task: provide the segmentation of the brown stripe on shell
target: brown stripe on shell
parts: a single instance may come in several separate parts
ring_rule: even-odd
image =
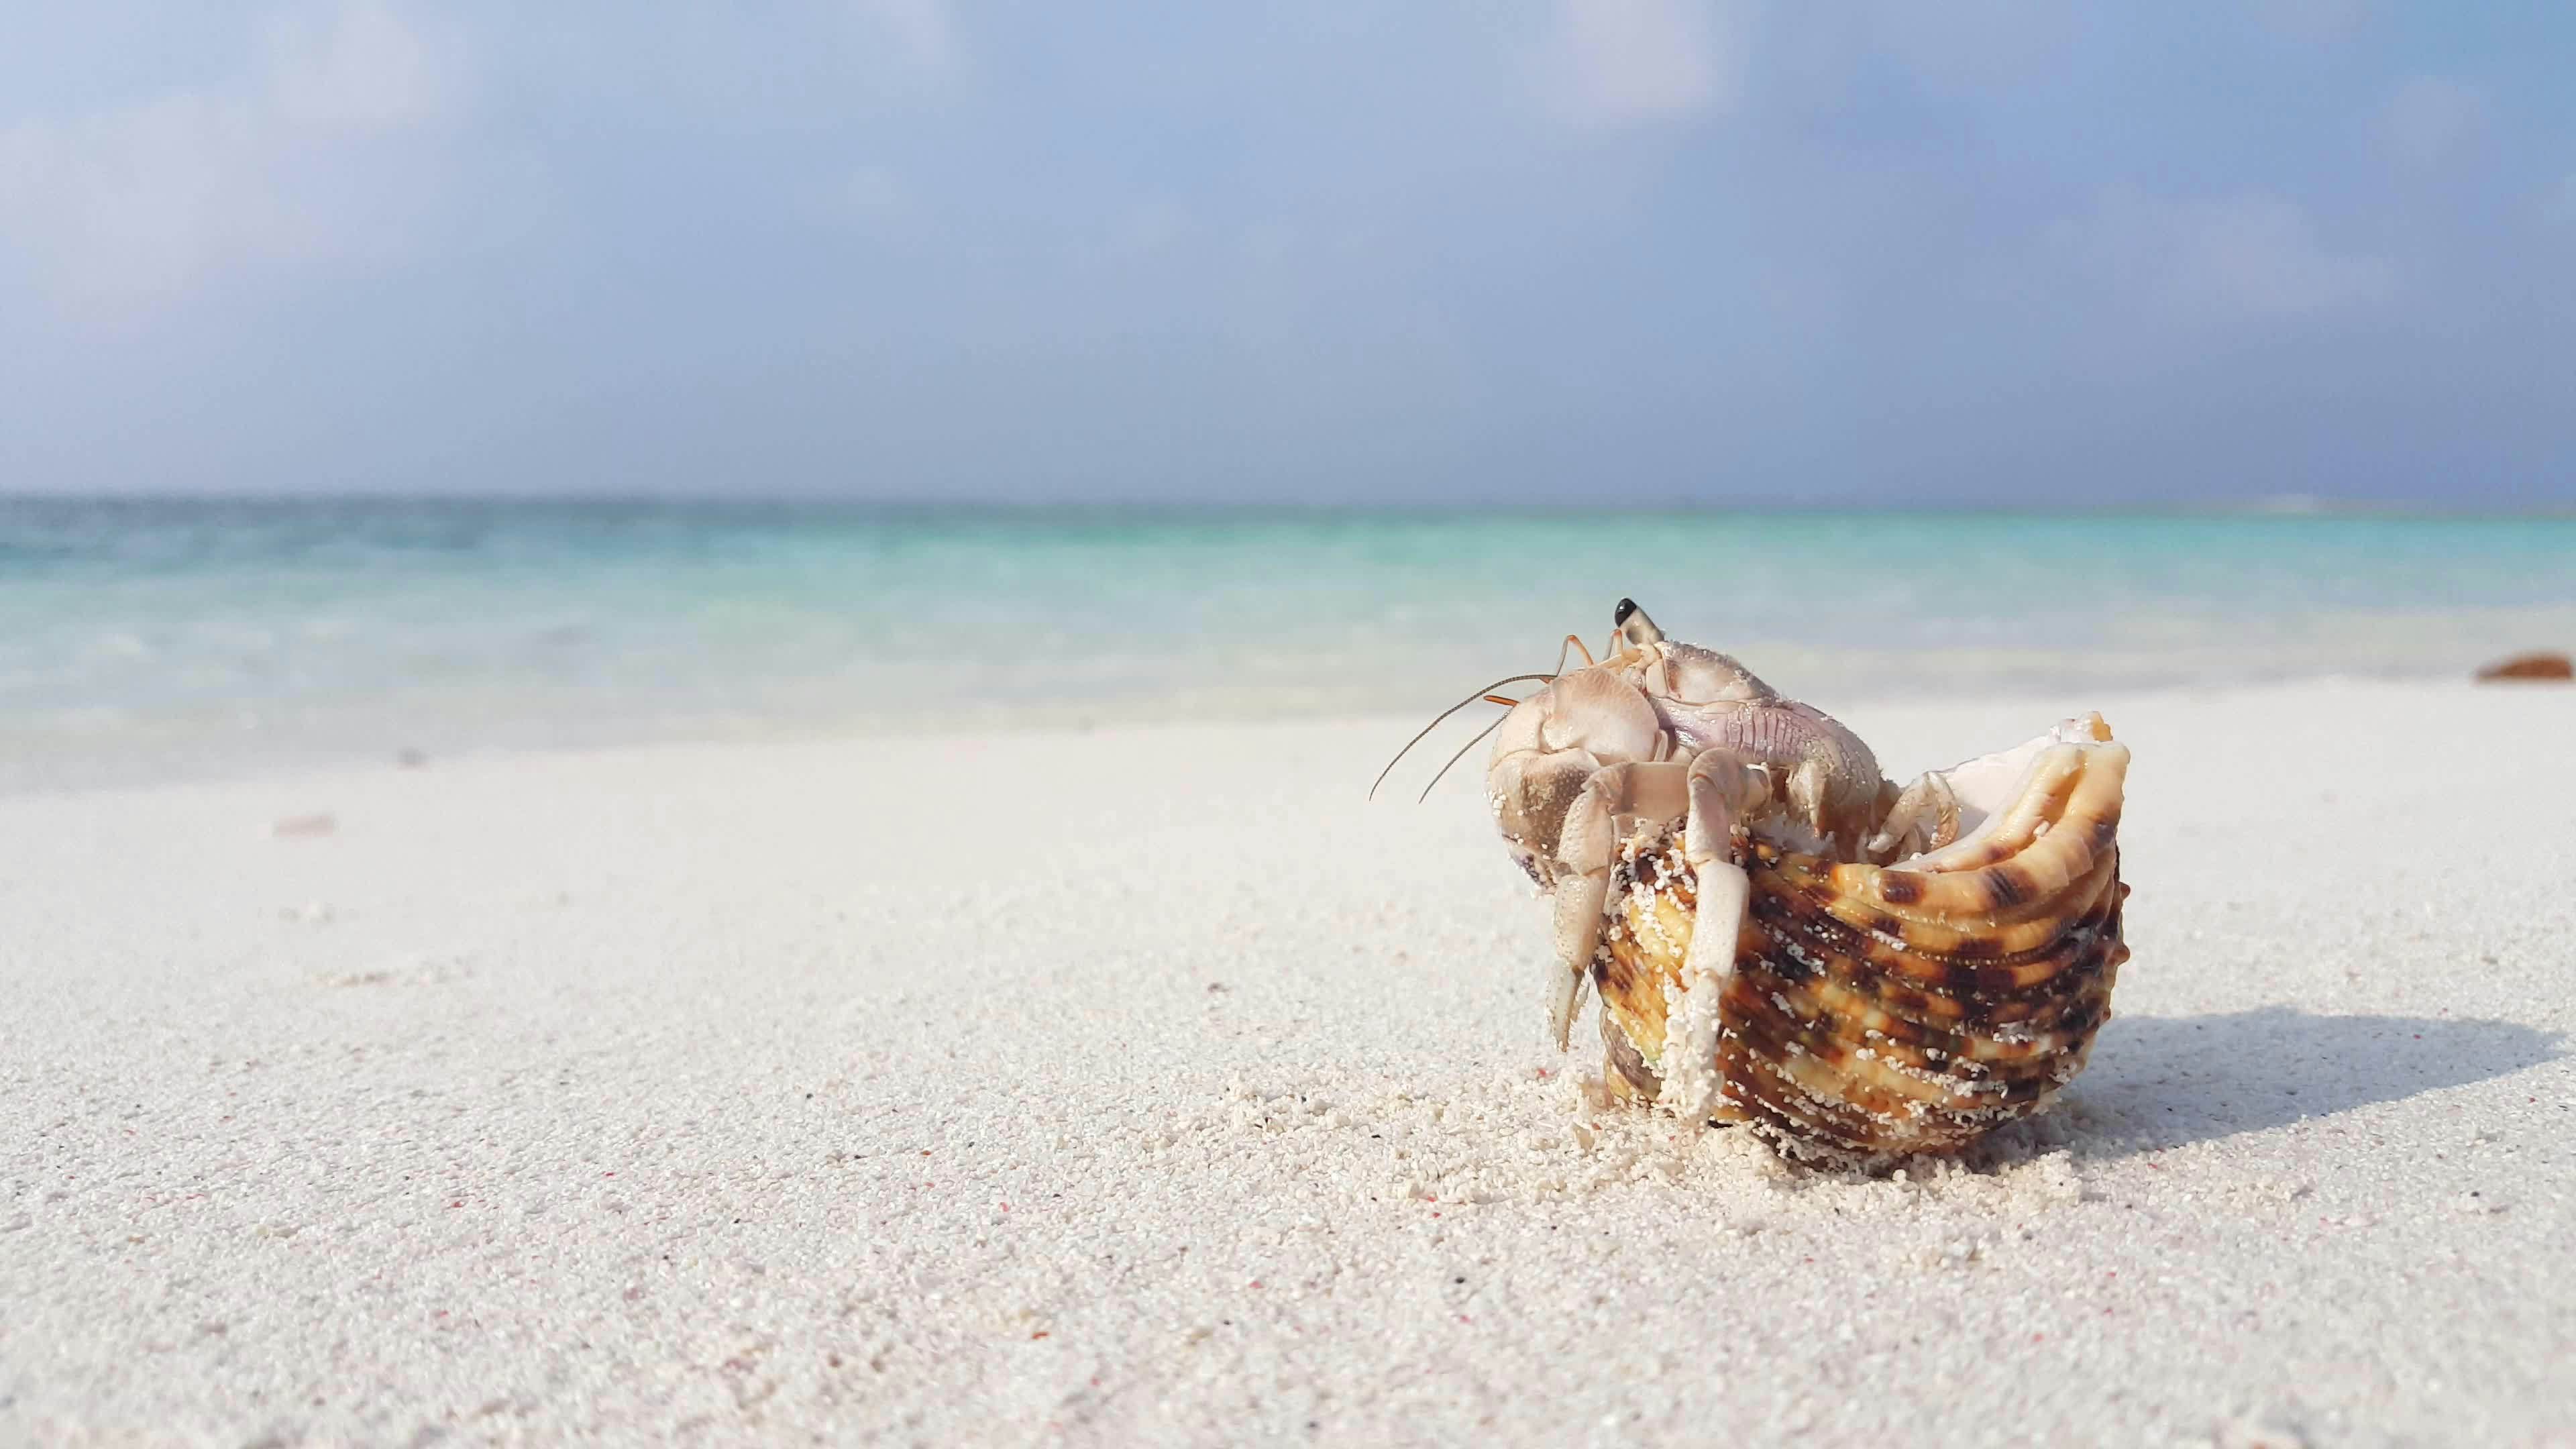
[[[1781,882],[1812,901],[1816,909],[1851,927],[1895,941],[1916,953],[1971,959],[2004,958],[2039,948],[2061,928],[2070,892],[2080,890],[2079,883],[2114,873],[2114,854],[2085,850],[2026,865],[2024,859],[2010,863],[2030,900],[2009,909],[1996,907],[1987,893],[1987,869],[1960,878],[1976,896],[1972,910],[1940,910],[1879,906],[1865,898],[1854,898],[1843,890],[1852,867],[1841,867],[1827,875],[1791,856],[1775,867]],[[1942,891],[1956,900],[1960,883],[1944,881]]]
[[[1985,868],[1977,873],[1977,879],[1984,891],[1991,911],[2001,911],[2030,902],[2038,895],[2038,890],[2025,872],[2015,869],[2014,862],[2006,861]]]
[[[1600,1019],[1605,1051],[1605,1083],[1615,1096],[1653,1102],[1660,1094],[1661,1079],[1617,1024],[1614,1016],[1605,1012]]]
[[[1955,943],[1950,932],[1936,934],[1917,927],[1898,934],[1855,931],[1804,893],[1777,891],[1771,873],[1757,871],[1749,915],[1783,951],[1794,945],[1805,953],[1853,957],[1865,966],[1864,974],[1894,1000],[1926,994],[1960,1000],[1974,998],[1982,1016],[1996,1017],[1999,1009],[2046,986],[2081,933],[2102,928],[2101,916],[2115,904],[2103,898],[2116,877],[2116,858],[2102,862],[2095,876],[2059,897],[2061,909],[2083,911],[2071,921],[2057,916],[2042,931],[2014,928],[1991,937],[1955,941],[1972,949],[1944,951],[1938,947]],[[1925,1007],[1941,1017],[1957,1016],[1964,1007]]]
[[[1948,925],[1992,926],[2042,910],[2059,883],[2081,877],[2115,842],[2128,756],[2125,746],[2061,746],[2034,767],[2030,792],[2001,811],[1981,849],[1954,847],[1926,859],[1939,861],[1938,869],[1893,871],[1863,864],[1826,865],[1832,893],[1848,906],[1837,914],[1864,925],[1869,905],[1891,906],[1899,918]],[[1981,870],[2009,862],[2024,874],[2005,888],[2024,903],[2000,902]],[[1883,893],[1883,879],[1892,872],[1915,897],[1909,901],[1892,901]]]
[[[2097,946],[2086,952],[2068,989],[2050,1002],[2044,1013],[2022,1021],[1949,1031],[1882,1012],[1851,1009],[1854,999],[1836,983],[1794,982],[1759,967],[1749,966],[1738,973],[1749,1012],[1793,1032],[1803,1050],[1830,1057],[1838,1050],[1865,1048],[1912,1068],[1985,1073],[2053,1056],[2067,1043],[2092,1034],[2107,1013],[2107,987],[2095,985],[2111,966],[2109,949]]]
[[[1754,842],[1745,859],[1752,887],[1735,973],[1723,988],[1718,1063],[1730,1106],[1793,1156],[1850,1162],[1956,1149],[2000,1123],[2039,1109],[2080,1070],[2109,1008],[2118,968],[2128,957],[2119,919],[2128,888],[2117,877],[2116,826],[2126,750],[2098,746],[2042,779],[2047,798],[2019,800],[2023,845],[1998,859],[1923,873],[1832,863]],[[1594,975],[1602,990],[1611,1069],[1627,1096],[1657,1077],[1668,991],[1686,954],[1697,894],[1675,834],[1640,846],[1626,863]]]

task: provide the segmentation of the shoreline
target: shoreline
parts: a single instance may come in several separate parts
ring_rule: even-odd
[[[1294,1438],[1522,1443],[2208,1442],[2549,1444],[2576,1427],[2576,1267],[2561,1250],[2576,1221],[2576,910],[2564,898],[2576,690],[2315,683],[2040,699],[1900,701],[1835,708],[1899,776],[2012,743],[2080,708],[2100,708],[2137,753],[2122,836],[2132,949],[2091,1066],[2059,1108],[1969,1160],[1874,1179],[1790,1169],[1745,1137],[1582,1104],[1597,1053],[1542,1044],[1545,915],[1491,837],[1469,763],[1410,805],[1442,749],[1361,796],[1418,718],[640,745],[14,796],[0,867],[0,1302],[0,1437],[59,1442],[654,1436],[1131,1444]],[[330,833],[276,836],[277,821],[318,813]]]
[[[1158,716],[1159,702],[1124,699],[1058,700],[977,709],[944,722],[925,716],[740,712],[656,721],[631,731],[546,739],[542,716],[520,716],[480,739],[449,738],[447,727],[408,730],[389,724],[360,731],[339,725],[324,738],[295,741],[205,716],[152,721],[152,737],[92,745],[73,725],[32,726],[0,717],[0,800],[327,776],[665,750],[915,746],[945,741],[1074,738],[1170,731],[1282,728],[1398,730],[1398,745],[1449,700],[1426,695],[1418,715],[1382,706],[1309,705],[1270,711],[1196,706]],[[2277,678],[2135,681],[2108,687],[2041,688],[2022,682],[1980,682],[1809,698],[1848,723],[1876,714],[1982,709],[2037,717],[2054,707],[2070,715],[2136,701],[2252,699],[2283,691],[2415,694],[2549,692],[2555,681],[2485,681],[2449,671],[2381,674],[2333,673]],[[276,743],[275,749],[201,747],[208,738]]]

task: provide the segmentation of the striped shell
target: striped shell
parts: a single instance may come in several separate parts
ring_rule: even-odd
[[[1892,867],[1838,863],[1752,839],[1743,848],[1751,889],[1732,975],[1722,983],[1715,1045],[1719,1120],[1747,1121],[1789,1156],[1846,1164],[1956,1150],[2000,1124],[2041,1110],[2082,1068],[2127,950],[2123,944],[2116,839],[2128,750],[2105,742],[2052,740],[1969,839]],[[1676,827],[1632,839],[1616,871],[1612,912],[1594,968],[1613,1095],[1656,1097],[1669,1010],[1678,1004],[1696,900]]]

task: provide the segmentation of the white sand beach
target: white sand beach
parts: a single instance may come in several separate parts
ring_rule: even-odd
[[[1362,790],[1417,720],[659,747],[512,756],[0,801],[0,1443],[649,1443],[2576,1445],[2576,690],[2305,683],[2219,692],[1833,707],[1902,779],[2098,706],[2136,751],[2123,838],[2131,959],[2091,1066],[2056,1111],[1962,1162],[1875,1180],[1787,1168],[1746,1134],[1585,1105],[1591,1030],[1562,1058],[1542,1042],[1546,916],[1491,836],[1471,763],[1414,806],[1423,760],[1373,804]]]

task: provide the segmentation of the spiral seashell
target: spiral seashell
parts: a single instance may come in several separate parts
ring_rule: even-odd
[[[1846,1165],[1959,1149],[2000,1124],[2040,1111],[2082,1069],[2124,959],[2116,836],[2129,754],[2094,716],[1951,772],[1971,831],[1953,845],[1884,867],[1832,861],[1752,837],[1739,847],[1752,886],[1731,975],[1701,990],[1719,990],[1714,1051],[1718,1119],[1747,1122],[1789,1156]],[[1614,1094],[1654,1100],[1665,1088],[1667,1025],[1683,1016],[1683,971],[1697,901],[1678,828],[1660,825],[1628,841],[1613,877],[1613,904],[1591,972],[1602,1001],[1607,1080]]]

